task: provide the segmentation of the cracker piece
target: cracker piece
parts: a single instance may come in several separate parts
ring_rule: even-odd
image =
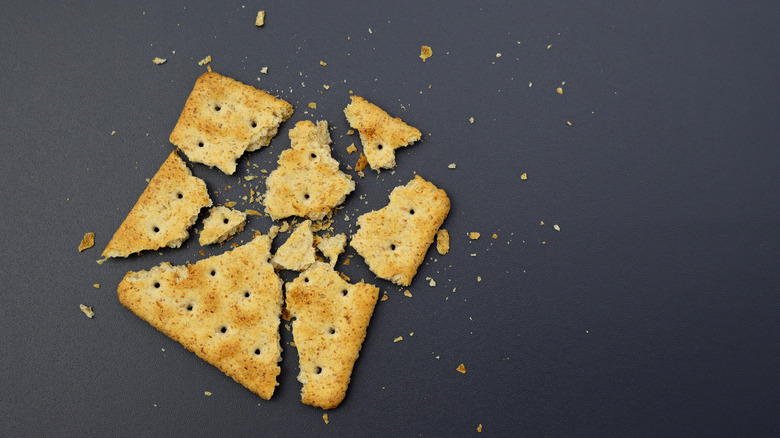
[[[445,191],[418,176],[404,186],[396,187],[389,196],[390,203],[381,209],[364,214],[357,219],[358,231],[351,239],[351,245],[366,261],[369,267],[378,277],[389,280],[398,285],[409,286],[423,260],[427,251],[450,209],[450,201]]]
[[[324,256],[328,258],[331,267],[335,267],[339,255],[343,253],[345,249],[347,239],[346,234],[342,233],[337,235],[328,237],[323,237],[318,239],[316,246]]]
[[[103,252],[102,257],[124,257],[143,250],[156,250],[162,247],[178,248],[189,235],[187,231],[195,222],[201,209],[212,205],[205,182],[194,175],[174,150],[162,165],[150,182],[131,211],[115,233]]]
[[[258,11],[256,18],[255,25],[258,27],[260,27],[264,25],[265,13],[265,11]]]
[[[81,252],[94,246],[94,242],[95,234],[92,232],[87,232],[83,237],[83,238],[78,247],[79,252]]]
[[[118,295],[121,303],[150,324],[264,399],[270,399],[274,391],[280,370],[281,351],[279,329],[282,304],[282,283],[269,262],[271,243],[270,236],[259,235],[250,242],[231,251],[199,261],[193,265],[173,266],[166,262],[148,271],[128,272],[118,287]]]
[[[87,317],[91,319],[94,318],[95,314],[92,308],[83,304],[80,304],[80,309]]]
[[[449,232],[445,229],[439,229],[436,235],[436,247],[439,254],[444,255],[449,252],[450,245]]]
[[[217,167],[228,175],[235,173],[237,159],[246,151],[253,151],[268,145],[277,132],[279,125],[292,115],[294,109],[288,102],[274,97],[266,92],[213,72],[207,72],[199,77],[170,136],[170,142],[179,147],[191,161]]]
[[[354,364],[358,357],[379,293],[379,288],[365,283],[351,284],[344,280],[326,263],[318,262],[302,273],[292,282],[286,284],[286,307],[295,318],[292,324],[293,337],[298,350],[300,371],[297,379],[303,384],[301,394],[303,403],[329,410],[339,405],[345,396]]]
[[[272,258],[271,262],[275,268],[299,271],[305,270],[315,262],[314,235],[312,231],[312,221],[306,220],[297,226],[285,243],[277,249],[276,253]]]
[[[263,198],[265,210],[275,221],[291,216],[306,217],[313,220],[319,220],[326,216],[332,209],[344,202],[346,196],[354,190],[355,184],[350,177],[339,170],[339,163],[331,157],[330,138],[327,121],[319,121],[316,125],[310,121],[300,121],[289,132],[291,147],[280,154],[277,168],[269,176],[266,181],[267,190]]]
[[[375,170],[382,168],[395,168],[395,149],[409,145],[421,139],[421,132],[417,129],[406,124],[399,118],[394,118],[382,109],[359,96],[350,96],[352,101],[344,111],[347,119],[351,127],[358,130],[365,155],[371,168]]]
[[[199,236],[199,242],[201,246],[217,243],[221,243],[227,240],[237,233],[243,230],[246,223],[247,214],[241,211],[231,209],[224,206],[218,206],[210,209],[208,218],[203,221],[203,229]]]

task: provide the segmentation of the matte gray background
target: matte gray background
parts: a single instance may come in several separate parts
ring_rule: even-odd
[[[3,276],[0,297],[0,435],[9,436],[281,436],[471,436],[482,423],[484,436],[777,435],[780,431],[780,306],[779,83],[780,12],[773,1],[334,2],[158,1],[55,2],[4,2],[0,16],[0,145],[0,186]],[[323,423],[321,410],[300,404],[296,349],[283,328],[284,358],[277,393],[265,402],[161,334],[119,304],[114,290],[126,271],[201,259],[194,238],[181,248],[95,264],[103,248],[171,149],[167,138],[202,67],[196,62],[211,54],[213,69],[291,101],[296,111],[269,147],[243,157],[234,177],[193,163],[193,172],[206,180],[216,202],[239,201],[239,208],[263,209],[240,201],[251,189],[264,191],[263,179],[242,183],[243,176],[273,169],[279,153],[290,145],[286,132],[299,120],[327,120],[333,128],[333,153],[344,169],[358,158],[345,152],[352,142],[343,113],[351,89],[422,130],[425,140],[398,152],[395,172],[367,172],[335,221],[336,231],[353,233],[356,215],[384,205],[390,190],[418,173],[449,192],[453,208],[444,226],[452,236],[452,251],[444,257],[431,251],[410,289],[414,296],[371,275],[358,255],[343,270],[354,279],[375,282],[390,298],[378,304],[345,401]],[[247,241],[253,229],[267,231],[271,220],[254,216],[235,242]],[[96,247],[80,254],[75,247],[88,230],[96,233]],[[80,302],[94,307],[97,316],[90,321],[78,310]],[[435,55],[423,63],[418,57],[421,45],[431,45]],[[266,26],[254,27],[256,11],[267,10]],[[468,241],[470,230],[483,233],[478,241]],[[163,66],[150,62],[157,56],[169,59]],[[206,248],[206,256],[227,250]]]

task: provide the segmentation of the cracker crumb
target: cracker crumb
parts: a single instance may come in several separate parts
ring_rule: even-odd
[[[353,135],[355,134],[355,130],[354,129],[350,129],[347,131],[347,135]]]
[[[542,241],[541,243],[542,245],[546,245],[546,241]]]
[[[87,232],[83,237],[83,238],[78,247],[79,252],[81,252],[94,246],[94,240],[95,234],[92,232]]]
[[[258,11],[255,24],[258,27],[260,27],[264,25],[265,13],[265,11]]]
[[[347,150],[348,154],[352,155],[350,154],[357,152],[357,149],[353,142],[350,146],[348,146],[346,150]]]
[[[112,136],[116,134],[116,131],[114,130],[113,129],[110,135],[112,135]]]
[[[421,45],[421,52],[420,57],[423,61],[424,62],[430,57],[433,55],[433,51],[432,51],[431,47],[423,45],[422,47]]]
[[[559,225],[555,224],[554,226],[553,224],[553,228],[557,231],[560,231],[560,229]]]
[[[440,255],[446,255],[449,251],[450,245],[449,232],[445,229],[441,229],[437,231],[436,240],[436,248]]]
[[[227,207],[232,208],[236,205],[236,202],[234,201],[228,201],[230,202],[226,202],[223,204]]]
[[[452,163],[448,165],[448,168],[451,169],[456,169],[456,164],[454,163]]]
[[[477,428],[477,432],[481,433],[482,431],[482,424],[480,424],[482,423],[478,424]]]
[[[496,53],[495,57],[498,58],[499,58],[503,55],[500,53]]]
[[[411,292],[408,289],[404,291],[403,294],[408,297],[412,297],[413,296]]]
[[[498,236],[495,232],[492,236],[493,239],[497,239],[498,237]]]
[[[257,178],[256,176],[248,175],[249,176],[244,176],[244,178],[246,181],[250,181]]]
[[[544,221],[540,221],[540,226],[544,226],[545,225]]]
[[[211,62],[212,61],[212,57],[209,55],[197,63],[201,66],[203,66]]]
[[[480,238],[481,234],[478,232],[470,232],[469,234],[469,238],[473,240],[476,240]]]
[[[562,95],[563,93],[563,89],[562,87],[558,87],[556,90],[557,93]]]
[[[473,124],[475,120],[474,117],[470,117],[469,119],[469,123],[472,124]]]
[[[568,121],[565,123],[569,126],[572,126],[572,123],[569,121]]]
[[[429,286],[431,287],[435,287],[436,285],[436,283],[434,279],[429,277],[427,278],[429,281]]]
[[[94,312],[92,308],[83,304],[80,304],[80,308],[83,313],[90,319],[94,317]]]
[[[522,180],[527,180],[528,176],[527,178],[527,173],[523,173],[523,175],[522,173],[520,177],[521,179]]]
[[[327,412],[322,415],[323,420],[325,424],[329,424],[329,420]]]
[[[267,67],[262,67],[260,71],[261,74],[268,74],[268,67],[266,66]]]
[[[101,288],[100,287],[100,284],[99,283],[95,283],[94,285],[93,283],[93,287],[97,289]]]
[[[481,276],[477,276],[477,282],[481,282],[482,281],[482,277]]]
[[[532,86],[532,82],[529,82],[528,87],[531,88]]]
[[[248,214],[246,215],[261,216],[263,214],[258,211],[252,209],[248,209],[244,211]]]
[[[388,299],[388,295],[385,293],[380,300],[381,301],[387,301]]]
[[[358,172],[362,172],[366,167],[368,163],[367,158],[362,152],[355,166],[355,170]]]
[[[396,338],[392,341],[395,343],[399,342],[403,340],[403,338],[404,337],[400,336]]]
[[[157,65],[159,65],[164,64],[167,60],[168,59],[158,58],[160,57],[155,57],[152,62]]]
[[[462,363],[455,369],[459,372],[463,374],[467,373],[466,372],[466,368],[464,364]]]
[[[547,47],[548,50],[551,49],[552,45],[550,43]]]
[[[211,396],[212,394],[212,392],[208,391],[204,391],[205,396]]]
[[[324,84],[323,87],[325,90],[329,90],[330,86],[326,84]]]
[[[318,63],[322,66],[327,66],[327,63],[323,61],[321,61]]]

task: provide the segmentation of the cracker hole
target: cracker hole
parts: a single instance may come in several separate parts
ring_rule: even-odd
[[[257,122],[253,120],[252,122],[251,120],[251,124],[250,124],[252,128],[256,128],[257,126]]]
[[[221,106],[217,105],[215,105],[214,108],[215,111],[219,111],[221,110]]]
[[[216,270],[212,269],[210,272],[211,277],[212,276],[215,276],[216,274]]]
[[[348,295],[348,291],[347,289],[343,289],[342,292],[343,296],[347,296]]]
[[[202,141],[198,143],[198,147],[204,147],[204,141],[203,143]]]
[[[227,327],[225,326],[221,326],[219,330],[221,334],[222,332],[223,334],[227,332]]]
[[[314,369],[315,374],[321,374],[322,370],[322,368],[318,366]]]
[[[254,352],[255,355],[259,355],[261,354],[261,350],[258,348],[259,349],[255,349]]]
[[[309,278],[308,277],[304,277],[304,281],[307,282],[309,282]]]
[[[304,198],[307,199],[311,198],[310,197],[310,196],[307,192],[305,195],[304,193]]]
[[[381,144],[377,146],[378,151],[379,150],[382,150],[383,148],[383,147]]]
[[[159,282],[155,282],[153,286],[156,288],[160,288],[160,286],[161,286]]]
[[[224,224],[228,224],[229,223],[229,219],[228,218],[224,218],[223,221]]]
[[[335,334],[336,331],[335,328],[331,327],[329,330],[329,332],[331,335]]]
[[[410,214],[414,215],[415,214],[415,210],[413,209],[411,209],[410,212]]]
[[[390,247],[390,249],[394,251],[396,249],[396,245],[395,244],[391,244]]]
[[[317,155],[315,153],[311,153],[311,158],[317,158]]]
[[[153,226],[153,231],[154,233],[158,233],[160,230],[156,225],[154,228]]]
[[[193,306],[192,304],[188,304],[186,308],[187,311],[191,311],[193,310]]]
[[[244,293],[244,297],[247,298],[251,296],[249,295],[251,295],[249,291],[245,291]]]
[[[177,192],[176,196],[178,199],[182,199],[184,197],[183,193],[179,192]]]

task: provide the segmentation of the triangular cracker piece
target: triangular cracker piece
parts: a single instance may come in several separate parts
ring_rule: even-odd
[[[350,177],[339,170],[339,163],[331,157],[330,138],[327,122],[319,121],[316,126],[310,121],[300,121],[289,131],[292,147],[282,152],[278,161],[278,168],[273,171],[266,180],[267,191],[263,199],[265,210],[275,221],[291,216],[306,217],[313,220],[320,220],[335,207],[344,202],[346,196],[354,190],[355,184]]]
[[[274,391],[280,371],[278,363],[281,359],[279,328],[282,303],[282,283],[269,262],[271,239],[267,236],[260,235],[252,241],[229,252],[202,260],[193,265],[173,267],[166,262],[148,271],[128,272],[117,289],[120,302],[150,324],[264,399],[269,399]]]
[[[343,253],[345,249],[347,239],[346,234],[342,233],[337,235],[326,237],[315,236],[316,246],[324,256],[328,258],[331,266],[335,267],[339,255]]]
[[[203,229],[199,236],[199,242],[201,246],[217,243],[222,243],[237,233],[243,230],[246,223],[247,214],[241,211],[236,210],[223,206],[218,206],[210,209],[208,218],[204,219],[203,224]]]
[[[201,209],[212,205],[205,182],[194,175],[174,150],[162,165],[116,232],[103,252],[103,257],[124,257],[143,250],[156,250],[162,247],[178,248],[189,236],[187,229],[193,225]]]
[[[303,384],[301,394],[303,403],[326,409],[335,408],[344,399],[354,365],[358,357],[379,293],[379,288],[363,282],[354,285],[347,282],[326,263],[319,262],[299,275],[293,282],[286,284],[286,308],[295,319],[292,324],[294,341],[298,350],[300,371],[297,379]]]
[[[399,118],[394,118],[382,109],[359,96],[352,95],[350,104],[345,108],[344,112],[351,127],[358,130],[365,155],[371,168],[375,170],[382,168],[395,168],[395,150],[412,144],[421,139],[421,132],[417,129],[406,124]]]
[[[364,214],[357,219],[358,231],[351,239],[350,245],[365,259],[369,267],[378,277],[389,280],[398,285],[406,286],[410,284],[425,256],[427,251],[450,209],[450,200],[445,192],[418,175],[404,186],[396,187],[389,196],[390,203],[381,209]]]
[[[298,271],[303,271],[315,262],[314,236],[312,230],[312,222],[307,220],[299,224],[283,245],[278,248],[271,261],[274,267],[278,269],[284,269]]]
[[[236,168],[236,160],[246,151],[252,151],[268,145],[277,132],[279,125],[292,115],[293,109],[289,103],[253,87],[213,72],[207,72],[199,77],[170,136],[170,142],[179,147],[191,161],[217,167],[228,175],[233,174]]]

